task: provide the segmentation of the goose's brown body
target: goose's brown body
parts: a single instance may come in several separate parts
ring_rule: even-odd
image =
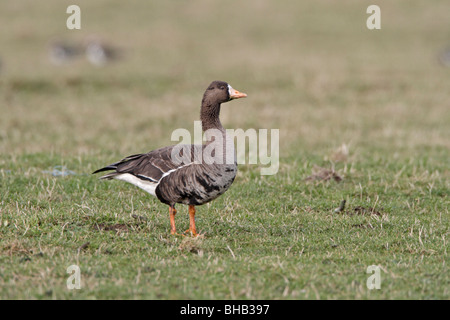
[[[215,199],[226,191],[234,181],[237,171],[237,166],[233,143],[232,139],[228,137],[220,122],[219,116],[221,103],[246,96],[246,94],[238,92],[226,83],[221,81],[215,81],[210,84],[203,97],[201,112],[202,127],[209,141],[204,145],[171,146],[151,151],[145,154],[139,154],[130,156],[94,172],[113,171],[100,178],[105,179],[116,179],[125,181],[135,185],[155,196],[162,202],[169,205],[170,220],[172,233],[176,233],[174,218],[176,212],[175,207],[176,203],[189,205],[190,223],[190,231],[193,235],[197,235],[195,224],[195,206],[204,204]],[[219,151],[219,155],[212,161],[205,158],[205,149]],[[179,162],[180,156],[184,160]]]

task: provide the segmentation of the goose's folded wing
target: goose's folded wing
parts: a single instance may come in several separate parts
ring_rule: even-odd
[[[145,154],[138,154],[129,156],[117,162],[97,170],[93,174],[100,172],[114,170],[114,172],[109,173],[101,177],[101,179],[112,179],[119,175],[128,173],[142,180],[145,180],[156,183],[165,175],[191,163],[194,162],[196,149],[194,145],[184,145],[186,146],[175,145],[151,151]],[[190,154],[184,154],[185,150],[191,150]]]

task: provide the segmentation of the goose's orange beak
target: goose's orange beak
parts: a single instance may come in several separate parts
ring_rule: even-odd
[[[240,92],[234,89],[230,86],[229,87],[229,91],[230,99],[237,99],[247,97],[247,95],[246,93]]]

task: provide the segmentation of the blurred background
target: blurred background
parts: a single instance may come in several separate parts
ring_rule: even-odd
[[[450,69],[448,64],[450,45],[449,0],[368,1],[353,0],[277,1],[258,0],[240,1],[139,1],[97,0],[63,1],[59,0],[35,1],[16,0],[0,2],[0,155],[17,155],[50,152],[67,156],[100,155],[107,161],[132,153],[143,152],[170,144],[170,133],[177,128],[193,129],[193,121],[198,119],[202,94],[212,80],[225,80],[235,88],[248,94],[247,99],[229,103],[222,110],[222,122],[226,128],[280,128],[280,154],[282,158],[294,158],[310,154],[328,154],[345,144],[353,154],[393,153],[401,157],[423,152],[448,155],[450,136]],[[371,3],[381,7],[381,30],[368,30],[366,9]],[[81,8],[81,30],[68,30],[66,8],[75,3]]]

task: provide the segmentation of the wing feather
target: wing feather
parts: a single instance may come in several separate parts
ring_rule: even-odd
[[[194,161],[194,153],[196,149],[194,145],[186,146],[191,149],[191,154],[187,162],[179,163],[172,160],[172,153],[175,146],[166,147],[151,151],[145,154],[137,154],[129,156],[117,162],[97,170],[92,173],[94,174],[99,172],[115,170],[114,171],[101,177],[101,179],[112,179],[119,175],[127,173],[133,175],[142,180],[147,180],[158,183],[163,176],[166,176],[177,169],[187,165]],[[184,150],[180,147],[179,155],[182,159]]]

